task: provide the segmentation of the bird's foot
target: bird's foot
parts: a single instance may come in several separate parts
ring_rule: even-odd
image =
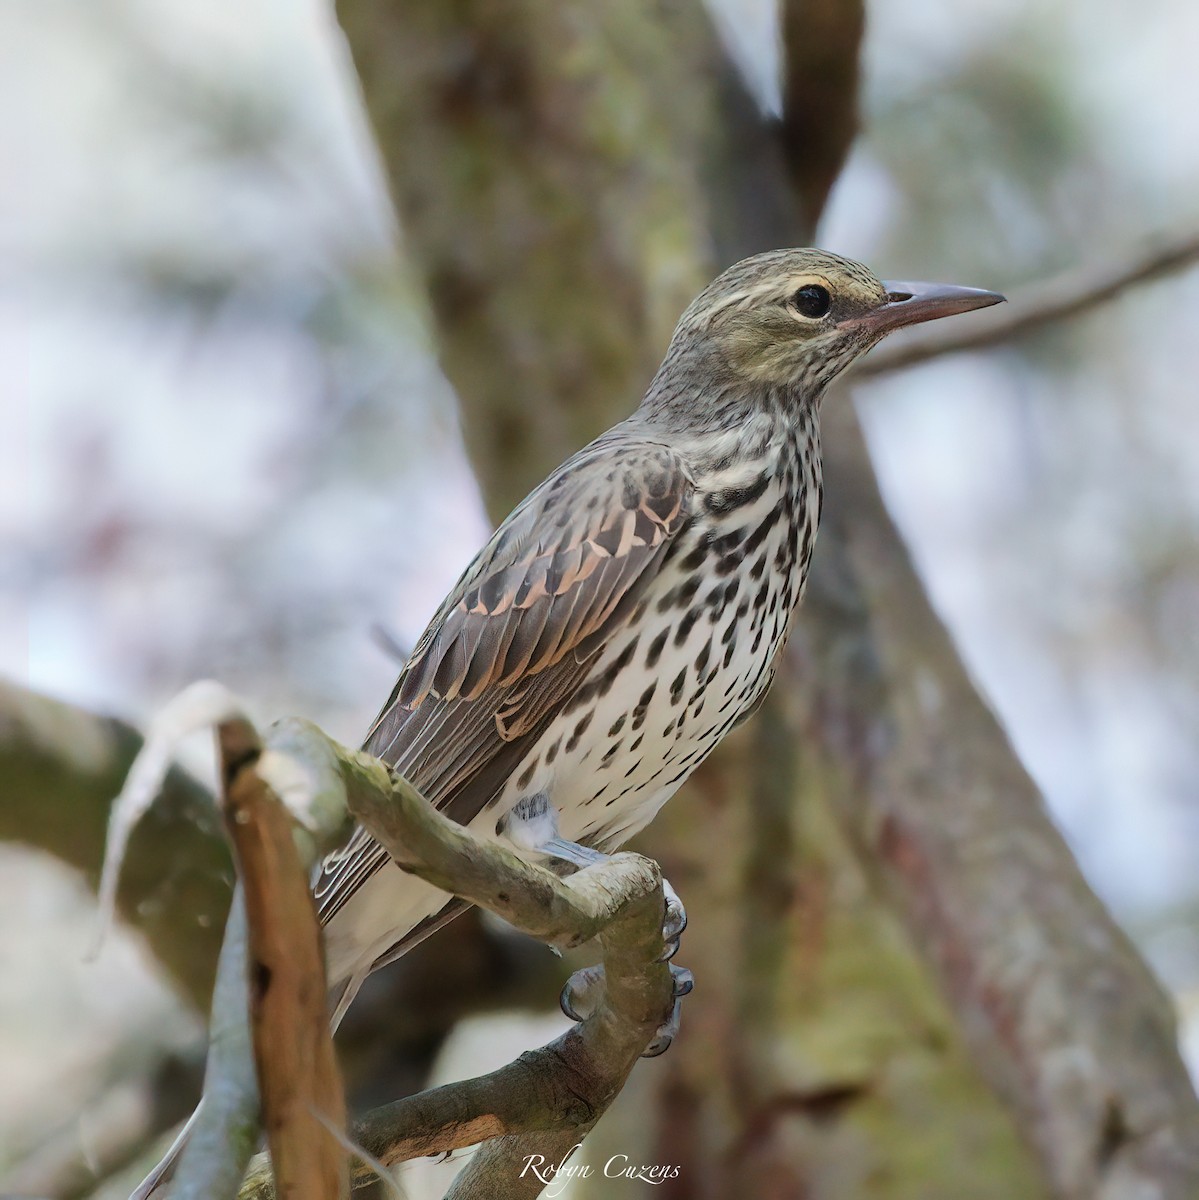
[[[599,1002],[603,986],[603,966],[597,965],[576,971],[564,986],[560,995],[560,1009],[571,1020],[581,1022],[587,1018]],[[669,1048],[679,1030],[681,1014],[681,999],[692,991],[694,982],[691,970],[670,963],[669,968],[672,980],[672,1007],[669,1016],[658,1028],[641,1057],[650,1058],[659,1056]]]
[[[669,961],[678,952],[681,936],[686,927],[688,918],[681,900],[669,881],[663,878],[662,883],[665,899],[665,907],[662,927],[663,951],[656,961]],[[577,870],[606,861],[610,857],[601,852],[555,836],[538,846],[538,852],[552,859],[570,864]]]
[[[504,836],[520,849],[533,852],[550,860],[551,868],[560,874],[569,873],[606,862],[611,857],[598,850],[565,839],[558,833],[557,812],[544,792],[520,799],[497,824],[497,834]],[[594,966],[576,972],[564,987],[560,999],[563,1012],[573,1020],[582,1020],[595,1006],[603,978],[603,966]],[[663,878],[664,911],[661,929],[663,946],[655,961],[669,963],[678,951],[688,918],[681,900],[669,881]],[[653,1057],[667,1050],[678,1029],[681,998],[692,990],[693,979],[690,971],[670,963],[674,1001],[670,1016],[657,1031],[644,1056]]]
[[[597,964],[580,969],[573,973],[563,986],[559,998],[559,1005],[563,1014],[572,1021],[582,1023],[594,1010],[602,996],[604,971],[602,965]]]
[[[668,880],[663,878],[662,883],[665,899],[665,913],[662,930],[664,949],[657,961],[670,961],[679,949],[681,937],[686,928],[688,921],[687,914],[681,900]]]
[[[678,1033],[681,1019],[681,1000],[693,990],[694,982],[692,973],[689,969],[670,963],[669,967],[672,977],[672,992],[673,1000],[671,1012],[667,1019],[657,1030],[653,1039],[640,1057],[653,1058],[663,1054],[670,1046]]]

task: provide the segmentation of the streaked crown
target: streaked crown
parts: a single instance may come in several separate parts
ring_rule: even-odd
[[[836,375],[893,329],[996,303],[1004,298],[996,293],[943,285],[886,283],[859,263],[817,248],[775,250],[746,259],[725,270],[692,302],[679,321],[656,385],[699,376],[722,388],[743,384],[774,390],[783,388],[816,398]]]

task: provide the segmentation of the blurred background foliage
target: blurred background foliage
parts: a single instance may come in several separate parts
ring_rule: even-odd
[[[6,398],[0,449],[0,671],[21,683],[140,723],[188,680],[215,675],[269,716],[297,711],[354,743],[388,690],[396,666],[373,629],[410,641],[477,545],[487,521],[462,445],[454,399],[433,354],[428,311],[407,267],[347,57],[326,6],[247,0],[232,8],[192,0],[17,0],[0,12],[0,81],[7,182],[0,196],[0,341]],[[865,381],[854,391],[882,486],[936,605],[1101,896],[1112,906],[1180,1002],[1192,1069],[1199,1069],[1199,419],[1198,272],[1129,293],[1095,314],[1001,348]],[[1128,0],[911,1],[870,7],[863,65],[863,132],[827,209],[819,241],[892,277],[940,278],[1004,289],[1119,252],[1147,232],[1199,221],[1199,145],[1193,137],[1199,8],[1178,0],[1147,9]],[[122,1073],[164,1048],[188,1049],[199,1035],[132,941],[117,941],[95,965],[81,966],[90,900],[63,867],[0,847],[0,901],[13,916],[0,927],[0,1062],[15,1085],[0,1095],[0,1165],[21,1154],[67,1096],[101,1092],[115,1045],[129,1045]],[[769,0],[712,0],[715,20],[762,108],[778,111],[777,45]]]

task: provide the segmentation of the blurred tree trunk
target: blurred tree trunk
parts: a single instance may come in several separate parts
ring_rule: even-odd
[[[692,920],[681,957],[698,975],[680,1039],[664,1059],[642,1065],[586,1155],[596,1165],[612,1154],[683,1168],[652,1195],[832,1198],[1118,1196],[1149,1180],[1163,1197],[1192,1195],[1199,1184],[1196,1102],[1174,1047],[1170,1006],[1081,879],[994,719],[978,697],[924,595],[880,499],[847,396],[826,403],[828,500],[808,604],[785,677],[760,717],[722,749],[641,839],[685,897]],[[678,312],[721,266],[748,252],[807,241],[853,135],[861,5],[831,0],[797,0],[784,6],[786,112],[778,124],[761,119],[731,72],[699,6],[680,2],[476,0],[430,3],[342,0],[338,6],[412,258],[425,280],[443,364],[461,399],[467,442],[493,516],[499,517],[565,455],[632,409],[659,360]]]

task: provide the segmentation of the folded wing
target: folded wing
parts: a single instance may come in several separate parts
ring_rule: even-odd
[[[681,458],[669,446],[623,437],[616,431],[577,454],[534,491],[503,523],[458,582],[419,641],[368,736],[364,748],[395,766],[422,794],[460,823],[469,823],[499,791],[538,735],[582,684],[599,649],[629,618],[661,561],[690,519],[693,482]],[[324,863],[314,887],[322,920],[327,923],[387,860],[386,852],[360,828],[345,848]]]

